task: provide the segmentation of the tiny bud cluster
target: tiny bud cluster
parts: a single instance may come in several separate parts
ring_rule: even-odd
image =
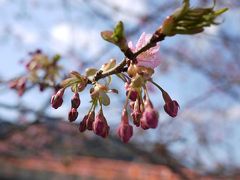
[[[48,87],[54,88],[57,87],[57,80],[59,77],[61,67],[57,64],[57,63],[60,58],[59,54],[54,56],[55,57],[50,58],[47,56],[43,54],[41,50],[37,49],[37,50],[33,52],[29,52],[30,58],[25,65],[26,71],[27,69],[27,74],[19,77],[9,82],[9,87],[16,90],[17,91],[19,96],[21,96],[26,92],[27,88],[27,84],[37,85],[38,86],[40,91],[43,91]]]

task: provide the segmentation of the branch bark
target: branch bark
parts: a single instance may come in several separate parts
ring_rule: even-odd
[[[121,73],[126,71],[126,70],[125,66],[129,63],[126,62],[129,60],[135,63],[136,63],[136,60],[137,56],[155,46],[156,46],[157,42],[163,41],[165,39],[165,35],[164,34],[155,32],[148,43],[136,52],[134,53],[128,48],[129,49],[125,52],[123,52],[125,56],[125,58],[116,66],[108,71],[104,72],[98,71],[95,76],[94,79],[94,81],[90,81],[88,82],[89,84],[94,83],[94,82],[111,75]]]

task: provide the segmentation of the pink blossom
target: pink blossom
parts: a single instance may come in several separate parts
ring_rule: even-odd
[[[138,61],[137,65],[139,66],[143,66],[148,67],[153,69],[157,67],[160,63],[159,51],[160,45],[158,44],[154,47],[153,47],[137,56],[137,61]],[[128,44],[129,48],[134,52],[138,51],[140,49],[147,44],[150,40],[152,35],[150,34],[146,34],[144,31],[140,37],[136,45],[136,47],[134,47],[133,43],[130,41]]]

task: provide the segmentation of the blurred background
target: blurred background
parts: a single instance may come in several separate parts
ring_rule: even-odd
[[[203,33],[192,36],[176,36],[163,40],[160,45],[161,64],[153,77],[180,105],[179,115],[175,118],[169,118],[164,112],[163,107],[164,103],[158,90],[153,87],[150,95],[160,114],[160,122],[157,129],[145,131],[135,128],[134,135],[129,144],[125,145],[116,136],[116,129],[120,121],[120,115],[125,97],[123,85],[114,80],[112,87],[118,89],[120,94],[111,96],[111,106],[104,109],[106,117],[111,126],[110,137],[102,140],[91,132],[78,133],[78,124],[88,110],[90,98],[88,92],[80,95],[82,101],[78,121],[74,124],[67,123],[67,116],[70,105],[71,92],[65,96],[65,102],[62,107],[57,110],[52,109],[49,102],[53,91],[49,90],[40,93],[38,88],[31,88],[21,97],[7,86],[8,81],[27,72],[22,62],[30,59],[28,53],[40,49],[51,57],[58,53],[63,57],[60,62],[66,73],[76,69],[82,74],[87,67],[99,67],[111,58],[115,58],[119,63],[123,57],[122,53],[114,46],[103,40],[100,35],[101,31],[112,29],[120,19],[124,22],[128,41],[136,42],[142,32],[153,33],[161,24],[166,16],[170,15],[182,2],[174,0],[120,0],[50,0],[0,0],[0,133],[0,179],[131,179],[165,179],[192,178],[196,176],[206,176],[214,178],[240,178],[239,172],[240,168],[240,64],[240,2],[236,0],[227,1],[221,0],[217,1],[216,8],[228,7],[229,11],[223,14],[218,20],[220,25],[207,28]],[[192,0],[192,6],[211,7],[213,3],[209,0],[196,1]]]

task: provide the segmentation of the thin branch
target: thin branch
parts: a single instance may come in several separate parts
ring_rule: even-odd
[[[163,34],[158,34],[157,36],[155,32],[152,37],[148,43],[140,49],[137,52],[133,53],[132,52],[128,47],[128,49],[125,53],[124,51],[125,58],[121,61],[123,62],[120,63],[112,69],[111,69],[108,71],[104,72],[104,73],[100,71],[96,73],[95,78],[94,76],[94,81],[97,81],[108,76],[115,74],[121,73],[126,71],[126,70],[125,66],[127,65],[127,61],[128,59],[133,62],[135,62],[137,57],[138,56],[142,53],[157,45],[157,42],[162,41],[165,39],[165,35]],[[89,81],[88,83],[94,83],[90,81]]]

